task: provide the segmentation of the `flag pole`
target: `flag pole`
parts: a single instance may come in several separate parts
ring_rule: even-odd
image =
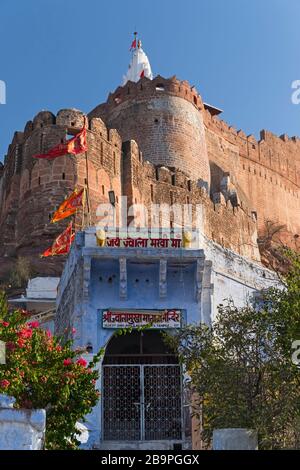
[[[68,252],[70,252],[71,247],[72,243],[72,239],[73,225],[73,221],[71,221],[71,227],[69,241],[69,248]]]
[[[88,164],[88,160],[87,151],[85,152],[86,168],[86,193],[87,197],[86,198],[88,215],[87,219],[88,225],[89,227],[91,225],[91,221],[90,206],[89,187],[89,177]]]
[[[83,231],[84,226],[85,214],[86,196],[86,185],[84,188],[82,204],[82,221],[81,228]]]
[[[88,215],[87,219],[88,225],[89,227],[91,224],[90,202],[89,185],[89,177],[88,160],[87,149],[85,152],[86,170],[86,198]],[[85,115],[85,129],[87,129],[87,119]]]

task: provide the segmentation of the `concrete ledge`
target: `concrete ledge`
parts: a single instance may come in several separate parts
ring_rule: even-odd
[[[213,431],[213,450],[258,450],[258,445],[257,432],[253,430],[249,429],[241,428],[229,428],[225,429],[218,429]]]
[[[5,395],[0,395],[0,450],[39,450],[43,448],[46,422],[46,414],[45,410],[14,409],[12,407],[15,401],[13,397],[9,397]]]

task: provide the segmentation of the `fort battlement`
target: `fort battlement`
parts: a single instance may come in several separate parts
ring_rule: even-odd
[[[256,215],[246,203],[240,199],[237,190],[228,175],[222,183],[221,191],[214,193],[212,200],[206,188],[201,186],[196,182],[188,178],[184,172],[175,168],[155,165],[148,161],[144,161],[136,141],[130,141],[123,144],[124,166],[123,183],[124,193],[128,198],[128,206],[141,203],[148,208],[149,223],[153,223],[150,218],[152,204],[183,207],[188,204],[192,205],[193,219],[193,225],[195,229],[196,213],[196,206],[201,207],[202,213],[202,233],[208,238],[213,240],[222,246],[230,249],[244,256],[259,261],[259,254],[257,244],[257,224]],[[176,226],[176,218],[172,210],[170,216],[172,226]]]
[[[194,180],[202,180],[209,188],[210,178],[210,172],[205,139],[205,133],[201,111],[204,107],[198,92],[185,81],[181,81],[174,77],[166,79],[158,75],[153,81],[145,77],[141,79],[136,83],[130,82],[109,95],[107,102],[96,107],[88,116],[102,118],[109,127],[115,128],[120,132],[123,142],[133,139],[138,143],[145,159],[157,165],[164,165],[177,168],[181,170]]]
[[[230,143],[238,147],[240,156],[259,164],[269,170],[276,173],[286,179],[291,185],[295,185],[294,191],[300,187],[300,138],[295,136],[289,138],[286,134],[277,136],[271,132],[264,129],[260,131],[260,140],[258,140],[252,135],[246,135],[242,130],[238,130],[228,124],[216,116],[212,116],[209,110],[204,110],[204,121],[207,129],[225,139]]]
[[[50,224],[53,212],[74,187],[88,185],[90,209],[93,224],[97,222],[96,209],[101,202],[109,203],[108,192],[114,190],[117,209],[122,195],[127,195],[129,205],[140,203],[150,208],[151,204],[192,204],[194,213],[197,205],[203,208],[202,233],[208,238],[246,257],[258,260],[257,233],[262,234],[267,221],[285,227],[285,240],[293,240],[300,233],[299,198],[300,139],[295,137],[277,136],[266,130],[261,131],[260,141],[234,128],[210,113],[210,108],[204,105],[197,91],[186,82],[178,80],[175,76],[168,79],[159,76],[152,80],[144,77],[136,83],[130,82],[111,93],[105,103],[98,106],[88,115],[87,128],[88,153],[75,156],[67,155],[51,161],[31,158],[36,154],[44,153],[57,144],[63,143],[80,131],[86,118],[85,114],[75,109],[62,109],[56,115],[48,111],[42,111],[26,124],[23,131],[15,133],[0,171],[0,240],[1,276],[7,261],[23,255],[30,257],[37,271],[47,275],[59,274],[63,261],[56,259],[41,260],[38,255],[52,243],[53,239],[69,223]],[[75,226],[81,227],[81,217],[79,213],[74,220]]]
[[[52,243],[56,235],[61,232],[68,222],[64,221],[58,224],[50,224],[51,217],[56,208],[75,187],[89,185],[90,212],[95,212],[99,202],[108,202],[108,191],[114,189],[118,199],[121,194],[121,165],[122,141],[118,132],[113,129],[108,129],[101,119],[92,119],[88,121],[87,141],[89,149],[87,159],[84,154],[76,156],[67,155],[51,161],[31,158],[36,154],[46,152],[52,147],[69,139],[81,129],[86,116],[80,111],[73,109],[62,109],[55,115],[47,110],[37,114],[32,121],[28,121],[23,132],[16,132],[10,146],[1,172],[0,189],[0,224],[2,228],[0,236],[0,257],[28,256],[34,259],[36,270],[52,275],[60,272],[62,264],[58,259],[40,260],[39,254]],[[78,225],[82,224],[78,215]]]
[[[152,80],[151,80],[146,77],[141,78],[138,82],[127,82],[125,86],[120,86],[113,92],[109,94],[106,102],[98,106],[90,112],[89,116],[91,117],[99,115],[99,111],[103,114],[109,114],[122,103],[133,100],[147,100],[164,94],[177,97],[182,98],[191,103],[196,109],[203,110],[203,105],[202,100],[197,90],[186,81],[182,81],[176,78],[176,76],[166,79],[159,75]]]

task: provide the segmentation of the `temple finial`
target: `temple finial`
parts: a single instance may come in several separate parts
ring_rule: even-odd
[[[129,65],[128,70],[126,74],[123,78],[123,86],[128,81],[138,82],[141,78],[146,77],[152,80],[153,77],[149,60],[142,48],[142,43],[139,38],[137,42],[137,33],[135,30],[134,35],[134,39],[131,44],[130,51],[133,51],[131,61]]]

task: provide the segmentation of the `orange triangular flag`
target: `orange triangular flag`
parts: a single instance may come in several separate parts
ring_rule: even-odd
[[[86,136],[87,132],[87,122],[85,117],[83,128],[82,126],[81,131],[69,140],[63,143],[61,143],[50,149],[47,153],[43,154],[34,155],[33,158],[38,158],[43,159],[52,160],[60,156],[71,154],[76,155],[87,151],[88,149]]]
[[[59,255],[63,255],[68,253],[75,236],[75,232],[73,235],[72,232],[72,221],[68,226],[55,240],[51,247],[46,250],[41,256],[41,257],[45,257]]]
[[[85,190],[84,188],[80,189],[75,189],[71,195],[61,204],[54,214],[52,218],[51,222],[54,223],[61,220],[74,214],[79,207],[83,205],[84,194]]]

